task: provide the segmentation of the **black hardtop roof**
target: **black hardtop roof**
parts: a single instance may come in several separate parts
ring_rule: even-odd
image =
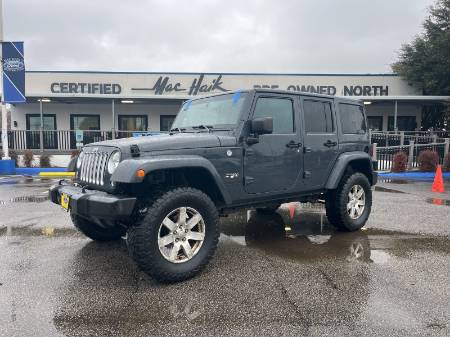
[[[252,89],[248,91],[254,91],[258,93],[262,92],[265,93],[286,94],[294,95],[298,95],[310,97],[323,98],[331,99],[341,101],[346,101],[352,103],[357,103],[362,104],[361,101],[355,98],[351,98],[336,96],[321,94],[311,93],[307,92],[293,91],[284,90],[272,89],[257,88],[259,89]]]
[[[260,93],[264,93],[283,94],[296,95],[308,97],[325,98],[335,100],[340,102],[344,102],[362,105],[362,102],[356,98],[350,98],[338,96],[334,96],[328,95],[305,92],[295,91],[282,90],[270,89],[257,88],[253,89],[249,89],[235,90],[225,92],[199,96],[191,99],[196,100],[204,98],[217,96],[237,93],[238,92]]]

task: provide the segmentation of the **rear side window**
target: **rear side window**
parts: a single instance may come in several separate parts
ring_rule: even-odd
[[[303,108],[304,112],[305,128],[306,133],[330,133],[334,132],[334,125],[331,106],[330,102],[317,101],[311,100],[304,100]]]
[[[359,105],[340,103],[339,106],[339,110],[342,132],[342,133],[347,134],[358,134],[366,132],[366,125],[363,111],[363,107]]]
[[[254,114],[254,118],[271,117],[273,118],[273,134],[289,134],[294,133],[294,113],[292,101],[291,99],[283,98],[267,98],[258,98],[256,105]]]

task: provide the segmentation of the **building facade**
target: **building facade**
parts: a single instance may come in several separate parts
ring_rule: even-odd
[[[187,99],[201,95],[224,92],[231,90],[258,88],[268,88],[352,97],[364,101],[368,117],[369,127],[373,130],[399,130],[412,131],[420,128],[422,106],[440,101],[448,101],[450,97],[436,97],[424,96],[416,89],[394,74],[257,74],[235,73],[153,73],[30,71],[26,73],[26,91],[27,103],[10,106],[12,133],[10,137],[11,147],[16,149],[31,148],[59,149],[68,150],[76,147],[76,130],[83,130],[82,143],[130,135],[136,131],[168,131],[182,103]],[[37,134],[43,123],[44,137]]]

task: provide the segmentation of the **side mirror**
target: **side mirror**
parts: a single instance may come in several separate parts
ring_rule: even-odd
[[[271,134],[273,131],[273,118],[271,117],[264,117],[262,118],[256,118],[251,121],[251,131],[255,134],[261,135],[264,134]]]

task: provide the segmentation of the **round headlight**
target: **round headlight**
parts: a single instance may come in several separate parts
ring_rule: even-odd
[[[113,173],[119,164],[120,162],[120,152],[118,151],[116,151],[111,154],[109,159],[108,162],[108,172],[109,174],[113,174]]]
[[[84,156],[84,152],[80,152],[80,153],[77,159],[76,165],[77,169],[80,169],[82,163],[82,159]]]

